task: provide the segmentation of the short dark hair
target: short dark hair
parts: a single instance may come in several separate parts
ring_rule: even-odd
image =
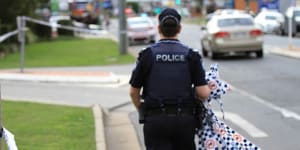
[[[162,34],[167,37],[172,37],[176,35],[179,31],[180,29],[180,25],[181,17],[177,11],[175,9],[171,8],[166,8],[159,14],[158,18],[159,22],[159,27],[161,31]]]
[[[160,24],[159,27],[162,34],[166,37],[172,37],[176,35],[179,31],[180,29],[180,25],[177,25],[175,21],[172,19],[166,19],[164,24]]]

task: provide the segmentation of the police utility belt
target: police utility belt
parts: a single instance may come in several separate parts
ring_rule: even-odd
[[[197,112],[193,104],[192,103],[188,104],[177,103],[173,104],[157,103],[153,105],[153,103],[151,104],[143,102],[142,101],[139,111],[139,121],[140,123],[144,123],[147,117],[160,116],[195,116]]]
[[[179,107],[175,105],[176,106],[170,105],[168,105],[162,108],[156,108],[146,109],[146,111],[145,113],[146,117],[157,116],[191,116],[195,114],[194,109],[191,107]]]

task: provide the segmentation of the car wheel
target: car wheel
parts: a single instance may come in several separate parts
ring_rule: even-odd
[[[275,34],[278,35],[282,35],[282,31],[283,30],[279,29],[275,31]]]
[[[149,43],[152,44],[156,42],[155,38],[152,38]]]
[[[262,58],[263,56],[263,50],[258,50],[260,51],[256,51],[256,54],[257,58]]]
[[[282,28],[280,31],[281,34],[279,35],[284,36],[284,30]]]
[[[154,36],[151,38],[151,42],[154,43],[156,42],[156,36]]]
[[[214,52],[211,52],[211,59],[215,60],[216,59],[219,57],[219,54]]]
[[[206,57],[208,56],[208,52],[203,46],[202,44],[202,54],[205,58]]]
[[[283,30],[283,31],[282,35],[285,36],[289,35],[288,34],[288,31],[287,30]]]
[[[129,41],[128,44],[130,46],[134,45],[133,44],[133,42]]]

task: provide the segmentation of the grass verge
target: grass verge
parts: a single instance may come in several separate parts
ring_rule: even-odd
[[[94,125],[93,113],[91,108],[74,107],[55,105],[41,104],[38,103],[22,102],[2,101],[2,106],[3,126],[14,134],[18,149],[23,150],[96,150],[95,142]]]
[[[52,67],[75,66],[90,66],[101,65],[120,64],[133,63],[135,59],[134,57],[128,54],[124,55],[121,55],[118,49],[118,44],[110,39],[79,39],[75,38],[73,39],[63,39],[52,41],[35,43],[35,44],[26,45],[25,50],[25,67]],[[14,53],[5,56],[5,57],[0,59],[0,68],[18,68],[20,65],[20,53]]]

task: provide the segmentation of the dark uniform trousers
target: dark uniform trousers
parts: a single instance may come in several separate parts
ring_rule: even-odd
[[[160,115],[148,116],[147,119],[146,123],[144,125],[144,137],[146,148],[148,150],[196,150],[195,144],[194,142],[195,132],[197,121],[193,115],[162,115],[164,114]]]

